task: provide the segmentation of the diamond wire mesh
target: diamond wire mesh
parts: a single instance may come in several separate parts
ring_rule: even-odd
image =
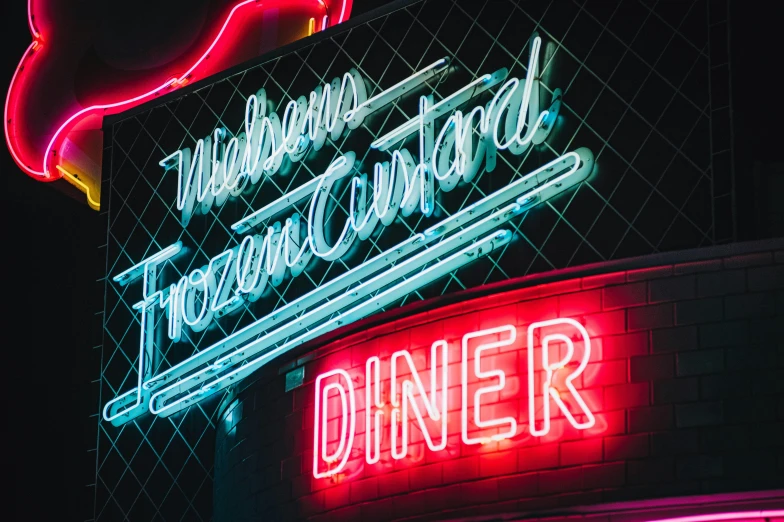
[[[234,132],[240,131],[246,97],[263,86],[279,115],[287,102],[355,66],[364,77],[371,96],[439,58],[450,56],[453,70],[418,90],[438,100],[483,74],[506,66],[515,77],[525,78],[529,37],[535,30],[543,37],[542,84],[545,104],[556,87],[564,90],[564,104],[557,126],[544,144],[519,157],[502,153],[493,173],[480,172],[472,183],[437,195],[437,217],[426,219],[417,214],[400,219],[356,248],[348,259],[334,262],[312,261],[300,277],[287,280],[259,302],[217,322],[217,327],[195,334],[185,330],[182,342],[172,343],[161,334],[156,341],[155,372],[163,370],[388,247],[571,149],[587,145],[597,157],[597,172],[577,188],[526,213],[510,224],[517,238],[503,249],[406,297],[396,305],[486,283],[567,266],[713,243],[707,25],[705,2],[591,1],[526,3],[521,7],[507,0],[481,2],[429,0],[409,6],[257,66],[115,124],[112,130],[107,275],[115,274],[165,246],[181,239],[188,250],[166,269],[177,277],[207,263],[209,258],[238,243],[228,225],[319,174],[338,154],[356,150],[365,170],[383,158],[367,152],[371,141],[417,113],[416,96],[405,97],[371,117],[360,127],[294,165],[285,162],[280,174],[263,180],[253,191],[194,219],[183,229],[175,206],[176,178],[163,175],[157,161],[211,133],[218,124]],[[210,520],[216,397],[170,418],[144,416],[119,428],[100,423],[96,477],[95,519],[103,520]],[[118,287],[107,278],[101,396],[104,402],[135,386],[139,319],[130,306],[140,299],[138,285]],[[345,215],[346,188],[331,201],[336,220]]]

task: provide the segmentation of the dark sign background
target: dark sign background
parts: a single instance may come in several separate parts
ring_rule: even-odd
[[[710,244],[732,237],[732,214],[729,208],[729,123],[727,104],[726,78],[713,78],[710,67],[726,59],[726,53],[709,54],[708,12],[705,3],[572,3],[453,2],[432,0],[412,3],[364,23],[350,22],[312,43],[304,40],[292,51],[151,108],[118,119],[107,129],[104,192],[108,196],[107,276],[100,405],[131,388],[136,380],[135,360],[138,355],[138,317],[130,307],[141,298],[139,282],[122,289],[109,278],[177,239],[188,249],[168,268],[171,279],[201,266],[243,237],[230,234],[229,226],[246,214],[321,173],[337,154],[353,149],[362,158],[371,140],[416,113],[417,96],[409,96],[373,115],[361,127],[293,165],[286,160],[280,174],[261,183],[253,191],[181,226],[175,204],[176,174],[164,175],[157,162],[182,147],[190,147],[220,124],[237,133],[242,123],[246,96],[263,87],[281,115],[286,103],[354,67],[364,75],[370,96],[444,56],[452,57],[453,71],[416,92],[433,93],[437,101],[480,75],[508,66],[511,76],[525,78],[529,37],[535,30],[543,37],[542,92],[545,105],[556,86],[564,90],[564,106],[558,122],[546,143],[518,157],[502,153],[494,173],[480,172],[474,183],[436,197],[442,218],[565,152],[587,145],[597,157],[597,169],[585,184],[531,210],[512,223],[517,235],[508,247],[470,265],[408,297],[402,303],[527,274],[598,261]],[[211,512],[215,414],[219,398],[212,398],[168,419],[147,415],[118,429],[102,421],[99,425],[95,515],[99,520],[208,519]],[[253,306],[237,312],[201,334],[186,333],[181,343],[160,342],[159,372],[258,317],[435,222],[416,215],[398,221],[358,247],[347,260],[334,262],[312,261],[304,275],[283,284]],[[363,164],[366,173],[382,155],[369,154]]]

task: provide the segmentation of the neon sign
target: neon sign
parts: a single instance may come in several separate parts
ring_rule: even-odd
[[[42,181],[53,181],[63,178],[83,192],[92,208],[99,209],[100,156],[94,157],[93,151],[80,149],[75,130],[99,130],[101,117],[129,109],[243,61],[247,58],[243,40],[235,36],[248,31],[248,21],[255,32],[259,30],[261,11],[275,12],[277,17],[281,10],[295,6],[295,2],[280,1],[234,0],[228,13],[216,20],[215,30],[204,31],[195,49],[177,57],[167,68],[153,68],[151,72],[126,77],[119,87],[95,94],[97,103],[86,106],[76,100],[72,91],[61,92],[44,100],[40,95],[31,95],[39,86],[55,79],[49,77],[51,65],[59,61],[76,64],[80,57],[62,53],[75,52],[82,43],[63,46],[63,42],[55,42],[57,34],[68,35],[67,27],[53,27],[54,20],[46,5],[53,2],[27,0],[28,24],[33,41],[23,55],[9,85],[4,108],[4,130],[9,151],[20,169],[32,178]],[[341,23],[350,17],[352,0],[303,0],[298,7],[319,18],[319,31]],[[71,85],[73,81],[76,71],[57,67],[57,85]],[[299,16],[285,16],[281,23],[300,25]],[[318,28],[307,18],[307,32],[303,30],[301,36],[313,34]],[[276,32],[274,27],[265,27],[264,32]],[[36,121],[42,114],[47,116],[45,121]],[[38,108],[45,104],[43,113]]]
[[[467,333],[461,337],[460,361],[449,361],[447,340],[436,340],[431,346],[429,362],[429,388],[425,386],[410,351],[400,350],[393,353],[387,363],[374,356],[367,358],[364,376],[353,376],[343,369],[331,369],[315,378],[315,401],[313,427],[313,477],[324,478],[343,472],[357,444],[368,466],[378,463],[382,452],[382,438],[386,441],[384,449],[393,461],[410,457],[409,440],[415,426],[426,447],[433,452],[445,450],[448,438],[448,412],[457,405],[450,403],[449,387],[460,386],[460,431],[462,444],[473,445],[514,438],[522,429],[514,414],[501,416],[490,408],[506,387],[506,372],[501,368],[487,369],[490,354],[517,343],[517,329],[513,324]],[[556,415],[550,404],[576,429],[583,430],[595,426],[595,417],[572,382],[583,374],[591,355],[591,340],[585,328],[573,319],[561,318],[530,324],[527,329],[528,429],[532,436],[539,437],[549,434],[551,417]],[[460,382],[449,382],[448,364],[460,365]],[[564,355],[551,362],[551,355],[562,349]],[[364,426],[364,438],[356,434],[358,424]],[[357,421],[363,407],[364,424]],[[356,387],[355,383],[364,383],[364,392]],[[536,382],[541,382],[541,389],[535,390]]]
[[[142,278],[142,300],[133,307],[142,315],[137,386],[105,404],[103,419],[119,425],[147,411],[157,415],[173,414],[233,384],[279,356],[320,335],[367,316],[460,267],[505,246],[513,236],[503,225],[523,212],[586,179],[593,169],[593,155],[585,148],[566,153],[462,209],[239,330],[168,369],[153,376],[149,362],[154,352],[154,325],[164,316],[168,337],[178,342],[185,327],[196,333],[238,308],[263,298],[266,290],[302,273],[308,263],[339,260],[358,241],[368,240],[378,227],[393,226],[396,219],[418,212],[425,218],[434,216],[436,183],[446,193],[462,182],[470,183],[483,165],[487,172],[494,170],[499,150],[518,155],[543,142],[553,128],[562,101],[558,89],[548,110],[539,111],[539,80],[537,76],[541,39],[535,35],[530,42],[529,75],[523,80],[509,77],[506,68],[481,76],[435,103],[432,95],[420,96],[417,116],[372,142],[372,148],[389,159],[374,163],[371,184],[352,151],[339,155],[320,175],[231,225],[233,232],[245,235],[241,241],[166,287],[161,283],[167,262],[183,250],[182,243],[173,244],[113,278],[121,286]],[[450,70],[444,57],[369,99],[361,76],[355,69],[286,105],[282,118],[266,111],[266,95],[263,88],[246,100],[244,131],[232,137],[222,127],[197,142],[192,150],[183,148],[160,161],[167,175],[177,175],[177,207],[185,227],[196,213],[205,214],[258,183],[264,177],[275,176],[284,161],[301,162],[309,150],[318,151],[329,137],[332,141],[363,124],[373,112]],[[336,240],[329,242],[326,203],[337,183],[345,178],[350,183],[349,211]],[[499,86],[489,102],[464,112],[459,108],[484,92]],[[413,135],[417,136],[418,153],[393,147]],[[306,217],[294,209],[295,204],[310,199]],[[436,120],[447,118],[436,134]],[[432,404],[427,414],[432,418],[438,412]]]

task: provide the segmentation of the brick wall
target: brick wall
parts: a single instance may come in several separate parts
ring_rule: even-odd
[[[223,408],[216,441],[215,520],[370,520],[447,518],[510,512],[536,512],[617,501],[780,488],[784,484],[784,343],[777,330],[784,327],[784,251],[779,243],[714,248],[624,261],[520,280],[451,297],[450,303],[426,303],[389,312],[345,329],[316,345],[303,346],[299,356],[268,367],[245,381]],[[407,349],[425,359],[431,343],[440,336],[449,342],[449,375],[459,364],[460,338],[465,332],[512,323],[518,327],[518,342],[491,356],[490,365],[504,358],[507,383],[492,411],[503,417],[511,411],[518,421],[517,435],[511,439],[470,446],[460,443],[460,382],[450,378],[449,440],[446,450],[434,453],[412,443],[408,458],[369,465],[364,460],[364,399],[358,405],[355,447],[344,472],[321,480],[313,477],[314,379],[324,371],[343,367],[354,379],[359,400],[364,398],[364,363],[369,354],[386,358],[394,350]],[[533,438],[528,428],[525,328],[530,322],[567,316],[584,325],[592,339],[592,357],[577,385],[596,417],[595,427],[577,431],[561,415],[554,417],[550,435]],[[286,372],[299,365],[305,365],[305,383],[292,391],[284,392]]]

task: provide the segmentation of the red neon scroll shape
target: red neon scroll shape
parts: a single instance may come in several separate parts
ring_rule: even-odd
[[[595,418],[583,399],[572,383],[584,370],[590,358],[591,345],[589,335],[583,326],[575,320],[567,318],[532,323],[528,329],[528,346],[529,418],[531,435],[542,436],[550,432],[550,407],[551,399],[561,410],[571,425],[578,429],[586,429],[595,425]],[[563,379],[563,385],[569,393],[572,409],[566,404],[561,396],[555,377],[561,377],[560,372],[575,360],[575,343],[572,338],[564,334],[565,327],[576,330],[582,342],[583,352],[576,368]],[[535,394],[535,371],[544,369],[545,375],[542,382],[542,427],[537,429],[537,400]],[[566,356],[555,362],[549,361],[551,348],[556,343],[563,343],[566,347]],[[535,337],[537,332],[547,328],[541,335],[541,360],[537,361],[535,354]],[[576,408],[585,419],[579,422],[571,410]],[[553,332],[555,326],[559,331]]]
[[[80,122],[92,115],[113,114],[140,104],[169,89],[176,88],[192,80],[197,70],[207,59],[222,39],[232,19],[240,8],[247,6],[275,7],[283,3],[279,0],[262,3],[257,0],[244,0],[237,3],[231,10],[217,35],[206,49],[184,74],[177,74],[147,92],[140,92],[135,96],[111,103],[93,105],[82,109],[66,118],[52,135],[41,158],[25,158],[18,141],[15,137],[19,132],[16,116],[11,114],[13,108],[24,93],[16,92],[16,82],[21,81],[20,77],[32,74],[33,67],[30,62],[43,47],[44,36],[34,22],[32,0],[28,0],[28,24],[34,40],[23,55],[10,83],[4,109],[4,129],[7,145],[17,165],[28,175],[42,181],[53,181],[63,176],[55,167],[59,164],[60,158],[52,153],[61,147],[69,131]],[[341,0],[340,14],[335,24],[343,22],[350,7],[348,0]],[[322,29],[334,18],[326,14],[322,20]],[[329,10],[323,0],[312,0],[324,8]],[[9,124],[13,121],[14,130]]]

